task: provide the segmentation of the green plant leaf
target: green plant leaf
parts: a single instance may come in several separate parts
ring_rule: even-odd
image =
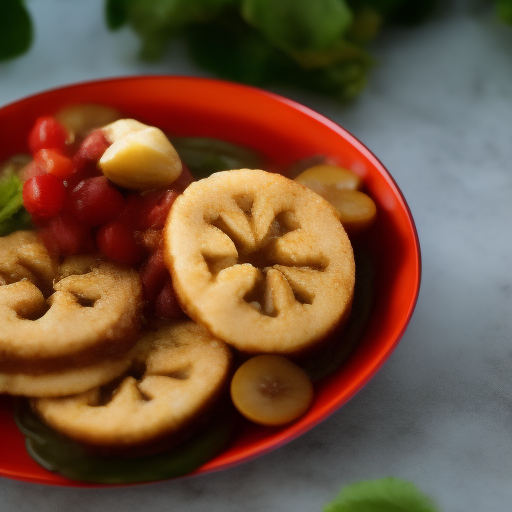
[[[352,22],[352,13],[343,0],[243,0],[242,7],[243,18],[251,25],[260,30],[265,37],[275,45],[285,51],[290,52],[309,50],[322,50],[332,45],[342,37]]]
[[[323,512],[438,512],[438,508],[434,504],[431,499],[418,490],[415,485],[407,481],[395,478],[387,478],[378,480],[360,482],[345,487],[337,497],[323,508]]]
[[[257,31],[244,23],[242,19],[234,12],[229,12],[209,23],[193,24],[189,25],[184,32],[187,43],[191,56],[197,64],[207,70],[227,79],[262,86],[269,84],[284,73],[290,72],[293,62],[283,53],[273,46]]]
[[[126,24],[127,20],[127,0],[106,0],[105,9],[105,13],[108,27],[112,30],[116,30]]]
[[[191,24],[184,32],[191,56],[198,65],[226,79],[243,82],[262,87],[270,85],[282,85],[304,88],[331,95],[346,101],[356,96],[365,85],[367,72],[373,64],[373,60],[362,47],[342,41],[329,50],[304,52],[296,55],[294,59],[270,43],[260,32],[244,23],[239,16],[232,12],[228,15],[224,14],[211,22],[202,24]]]
[[[14,231],[21,229],[27,229],[30,225],[30,217],[23,207],[22,189],[23,185],[20,179],[15,175],[8,175],[0,181],[0,236],[4,236]]]
[[[499,18],[503,21],[509,24],[512,24],[512,0],[496,0],[496,10]]]
[[[26,52],[29,48],[33,39],[33,29],[31,20],[29,14],[21,0],[0,0],[0,61],[7,60],[18,56]]]
[[[126,0],[126,17],[129,23],[142,39],[141,57],[150,60],[155,60],[161,56],[166,45],[178,32],[182,28],[186,25],[193,22],[205,22],[212,18],[227,5],[232,4],[239,0]]]

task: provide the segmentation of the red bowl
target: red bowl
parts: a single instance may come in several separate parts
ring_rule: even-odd
[[[308,108],[282,97],[253,88],[215,80],[185,77],[152,76],[115,79],[78,84],[42,93],[0,108],[1,147],[0,161],[16,153],[27,152],[27,133],[38,116],[54,113],[63,106],[80,103],[99,103],[116,107],[129,116],[159,127],[175,135],[215,137],[254,148],[279,165],[286,166],[300,159],[319,154],[330,156],[343,166],[359,173],[378,208],[378,220],[373,230],[379,250],[379,261],[371,317],[362,339],[348,360],[337,372],[318,383],[313,404],[307,414],[294,423],[281,428],[244,427],[227,449],[193,473],[204,473],[233,466],[271,451],[302,434],[326,418],[344,404],[368,382],[394,350],[405,330],[413,312],[419,291],[421,270],[419,241],[412,216],[403,195],[389,173],[375,156],[360,142],[338,125]],[[50,472],[37,465],[26,453],[23,436],[14,424],[10,399],[0,396],[0,475],[16,479],[41,483],[72,486],[90,485],[72,481]]]

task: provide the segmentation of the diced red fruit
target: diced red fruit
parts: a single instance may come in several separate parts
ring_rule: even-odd
[[[180,175],[172,184],[173,189],[179,192],[183,192],[191,183],[195,181],[194,177],[186,165],[182,161],[182,171]]]
[[[31,153],[33,154],[42,149],[56,149],[62,151],[66,150],[66,142],[68,138],[68,134],[64,126],[51,116],[44,116],[37,119],[28,136],[28,143]]]
[[[155,302],[154,311],[156,316],[165,319],[177,319],[184,316],[183,310],[181,308],[174,290],[171,277],[169,276],[163,288],[159,294]]]
[[[178,191],[172,190],[168,190],[163,193],[157,204],[150,209],[145,220],[145,229],[162,229],[164,226],[170,210],[174,202],[179,195]]]
[[[123,223],[118,220],[107,223],[100,227],[96,235],[96,243],[101,252],[108,257],[129,264],[135,264],[141,262],[145,256],[145,252],[141,246],[136,243],[133,231]]]
[[[65,180],[65,184],[68,189],[72,191],[79,183],[87,179],[97,177],[102,175],[101,171],[95,166],[89,166],[89,165],[79,169],[75,168],[73,173]]]
[[[162,229],[172,205],[179,194],[176,190],[153,190],[142,195],[138,193],[128,194],[126,202],[126,206],[119,218],[134,230],[139,231],[144,231],[150,229]]]
[[[118,219],[133,230],[135,231],[139,231],[143,230],[141,219],[142,219],[144,210],[147,206],[144,201],[143,196],[137,193],[131,193],[127,195],[125,206]]]
[[[34,163],[40,168],[59,179],[64,180],[71,176],[74,170],[74,166],[72,160],[56,150],[50,149],[40,149],[34,156]]]
[[[140,270],[140,275],[145,299],[150,303],[154,302],[161,291],[166,281],[169,276],[169,272],[165,264],[163,250],[159,249],[154,253],[145,261]]]
[[[95,226],[107,223],[117,218],[123,209],[125,202],[123,195],[113,186],[105,176],[99,176],[83,180],[71,192],[69,205],[71,213],[78,219],[84,223],[91,226]]]
[[[73,162],[76,168],[80,170],[89,165],[97,166],[97,163],[105,151],[110,145],[103,132],[100,128],[90,133],[83,141],[73,158]]]
[[[52,219],[43,226],[39,228],[38,233],[49,252],[58,255],[70,255],[89,250],[91,248],[92,238],[88,227],[80,223],[75,219],[69,215],[64,214]]]
[[[28,212],[41,218],[50,218],[58,215],[62,209],[64,204],[66,195],[65,188],[62,182],[54,176],[50,174],[42,174],[44,175],[34,176],[24,183],[22,195],[24,205]]]

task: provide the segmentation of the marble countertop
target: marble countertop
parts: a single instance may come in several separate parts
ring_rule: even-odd
[[[0,511],[9,512],[95,511],[99,512],[185,510],[193,512],[270,511],[318,512],[343,486],[354,481],[394,476],[410,480],[437,502],[442,512],[506,512],[512,502],[512,164],[512,27],[501,26],[491,14],[476,13],[456,2],[421,28],[389,30],[374,48],[380,64],[373,70],[368,88],[355,103],[345,107],[325,98],[281,89],[277,91],[317,110],[351,131],[381,159],[402,189],[416,221],[422,249],[423,267],[422,287],[414,316],[396,351],[372,381],[347,404],[319,426],[289,444],[265,456],[235,468],[209,475],[129,488],[97,489],[52,488],[0,478]],[[138,41],[127,29],[113,35],[103,27],[103,0],[48,0],[28,3],[36,21],[36,44],[25,57],[0,65],[0,106],[41,90],[83,80],[135,74],[205,75],[190,63],[179,44],[172,48],[161,63],[145,64],[136,59]]]

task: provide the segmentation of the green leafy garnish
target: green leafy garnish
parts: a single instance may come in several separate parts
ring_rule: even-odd
[[[26,447],[30,456],[43,467],[51,471],[55,471],[68,478],[80,481],[111,484],[146,482],[172,478],[188,474],[217,455],[226,445],[232,437],[236,424],[236,416],[229,410],[214,419],[205,429],[175,448],[159,454],[135,458],[92,455],[81,445],[62,436],[39,420],[26,400],[20,399],[15,402],[15,422],[26,437]]]
[[[360,482],[345,487],[337,497],[323,508],[323,512],[438,512],[438,509],[433,502],[410,482],[395,478],[386,478],[378,480]]]
[[[158,59],[162,54],[168,41],[178,34],[179,30],[191,23],[198,22],[205,22],[213,18],[225,5],[234,3],[238,0],[125,0],[124,9],[126,20],[142,40],[141,56],[148,60]]]
[[[180,156],[196,179],[204,178],[215,172],[227,170],[246,168],[261,168],[262,159],[258,153],[248,148],[221,140],[212,138],[194,137],[171,137],[171,141]]]
[[[105,9],[105,13],[108,27],[112,30],[116,30],[120,28],[127,23],[127,10],[126,8],[127,4],[125,0],[106,0]]]
[[[302,51],[317,51],[326,49],[336,44],[343,36],[352,22],[352,12],[343,0],[278,0],[242,0],[242,16],[252,26],[259,29],[264,36],[277,47],[292,55]]]
[[[260,86],[279,85],[297,86],[332,95],[344,100],[354,98],[366,84],[368,71],[375,64],[365,45],[375,38],[383,25],[389,22],[411,23],[424,19],[440,0],[151,0],[126,0],[121,4],[120,0],[107,0],[107,23],[114,29],[126,22],[142,38],[141,55],[147,59],[156,59],[161,56],[168,42],[177,37],[184,37],[193,59],[203,68],[221,77]]]
[[[28,50],[32,42],[33,36],[33,28],[29,13],[26,9],[22,0],[0,0],[0,61],[7,60],[19,56]]]
[[[512,24],[512,0],[496,0],[496,10],[498,15],[501,20],[507,23]]]
[[[9,234],[14,231],[21,229],[26,229],[30,227],[30,216],[23,207],[22,189],[23,185],[19,177],[13,174],[6,176],[0,180],[0,236],[4,236]]]

